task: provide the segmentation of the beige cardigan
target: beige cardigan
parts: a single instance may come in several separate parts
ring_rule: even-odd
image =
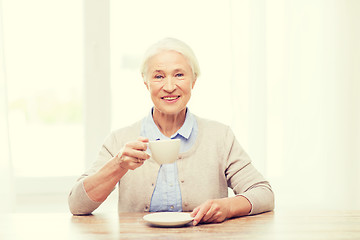
[[[250,159],[235,138],[234,134],[229,127],[217,122],[207,120],[197,117],[199,131],[196,141],[189,151],[179,155],[177,162],[179,182],[181,191],[183,211],[191,211],[200,204],[209,199],[223,198],[228,196],[228,187],[232,188],[234,193],[246,197],[252,205],[251,215],[267,211],[274,210],[274,196],[270,185],[253,166]],[[140,167],[132,171],[128,171],[119,182],[119,193],[118,212],[136,212],[149,211],[152,194],[154,190],[160,165],[150,158]],[[73,214],[90,214],[102,203],[91,201],[83,187],[83,178],[96,172],[122,148],[124,144],[135,139],[140,135],[141,120],[128,127],[120,129],[111,133],[103,145],[98,156],[92,167],[83,174],[73,188],[68,198],[70,210]]]

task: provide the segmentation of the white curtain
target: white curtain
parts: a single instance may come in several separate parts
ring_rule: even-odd
[[[247,144],[247,148],[256,162],[273,184],[279,209],[287,207],[316,208],[360,209],[360,137],[360,1],[321,0],[291,1],[283,0],[261,1],[240,1],[232,0],[233,60],[234,64],[233,83],[233,105],[234,117],[233,126]]]
[[[3,31],[2,16],[2,1],[0,0],[0,213],[11,212],[13,207],[13,194],[12,175],[10,158],[9,137],[8,133],[7,110],[6,84],[6,79],[4,55]]]

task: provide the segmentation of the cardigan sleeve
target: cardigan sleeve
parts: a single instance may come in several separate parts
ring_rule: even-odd
[[[271,187],[268,181],[267,182],[259,171],[252,165],[251,160],[236,139],[230,128],[228,128],[224,144],[225,154],[227,161],[225,173],[229,187],[233,190],[236,195],[242,196],[248,199],[252,206],[251,212],[248,214],[251,215],[273,210],[274,208],[274,195]]]
[[[84,179],[88,176],[93,174],[99,170],[102,166],[114,156],[114,150],[112,150],[113,146],[115,145],[116,139],[113,134],[110,134],[105,141],[101,148],[97,159],[87,171],[79,177],[77,181],[73,187],[68,197],[69,208],[72,214],[77,215],[83,215],[90,214],[100,206],[103,202],[96,202],[89,198],[88,194],[87,194],[83,184]]]

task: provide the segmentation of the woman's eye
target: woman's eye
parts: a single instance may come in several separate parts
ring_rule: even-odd
[[[161,75],[157,75],[153,78],[158,79],[162,79],[164,77]]]
[[[185,75],[181,73],[178,73],[174,76],[179,77],[183,77]]]

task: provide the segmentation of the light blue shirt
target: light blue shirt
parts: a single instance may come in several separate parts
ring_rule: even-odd
[[[175,162],[170,164],[165,164],[161,165],[158,174],[156,185],[151,199],[150,208],[150,212],[168,211],[175,212],[182,212],[182,204],[181,193],[179,184],[177,166]],[[181,139],[180,152],[181,153],[188,151],[193,145],[196,139],[198,131],[197,121],[194,115],[187,109],[184,124],[176,133],[169,138],[162,134],[155,123],[152,116],[153,110],[152,108],[149,114],[142,122],[141,136],[147,137],[151,141],[167,139]]]

